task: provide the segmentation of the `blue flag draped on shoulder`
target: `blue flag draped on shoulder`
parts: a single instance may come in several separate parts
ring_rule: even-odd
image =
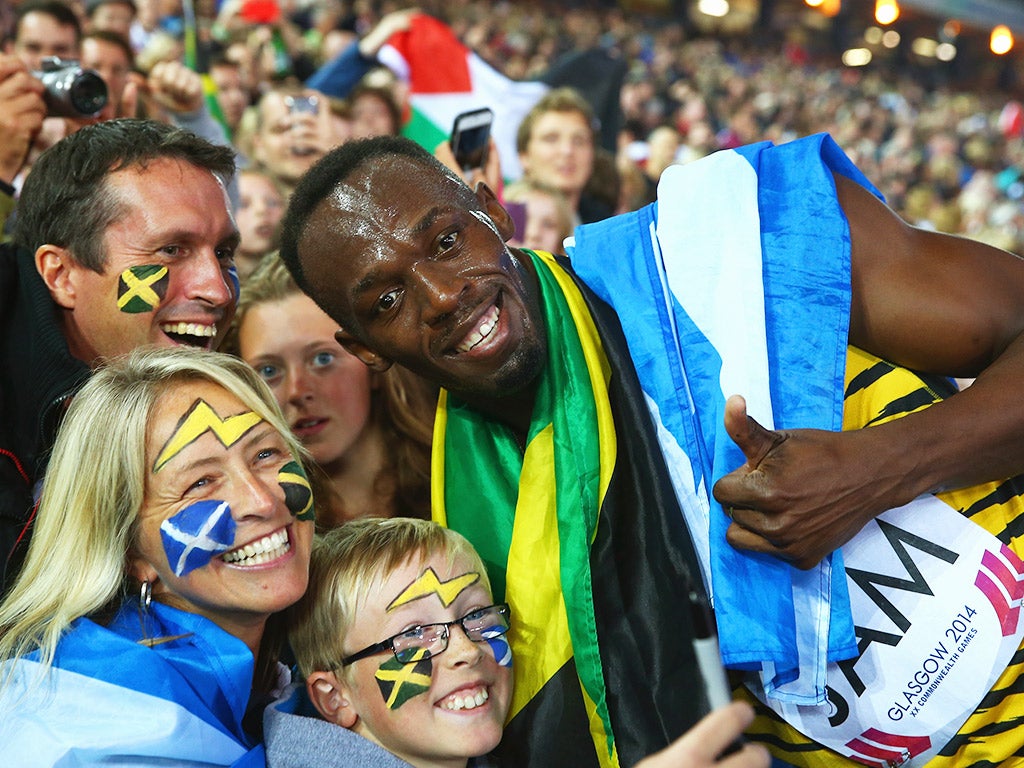
[[[618,312],[680,501],[714,601],[724,663],[729,667],[760,670],[766,695],[803,705],[823,702],[826,663],[857,655],[845,577],[838,551],[811,571],[801,571],[773,557],[734,550],[724,539],[729,520],[711,494],[713,483],[746,460],[724,429],[724,404],[730,394],[744,394],[750,415],[768,428],[816,428],[837,431],[842,427],[843,381],[850,307],[849,229],[835,194],[834,171],[876,191],[828,136],[819,135],[777,146],[766,143],[716,153],[692,164],[669,167],[659,184],[658,202],[632,214],[577,228],[569,256],[579,277]]]
[[[5,764],[14,766],[89,765],[232,766],[236,768],[262,768],[265,764],[263,746],[254,744],[241,727],[250,696],[254,658],[246,645],[205,618],[153,602],[144,628],[136,606],[126,604],[107,628],[86,619],[77,619],[60,642],[50,674],[40,677],[39,663],[31,656],[15,660],[11,683],[0,700],[0,736]],[[151,648],[139,643],[144,634],[164,641]]]

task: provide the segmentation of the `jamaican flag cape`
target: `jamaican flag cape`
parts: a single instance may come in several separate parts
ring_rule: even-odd
[[[1018,650],[989,693],[952,738],[927,764],[931,768],[963,768],[1018,764],[1024,757],[1024,653],[1023,647]],[[955,389],[948,380],[899,367],[851,346],[848,350],[845,383],[844,429],[853,429],[885,423],[925,408],[954,393]],[[1024,557],[1024,548],[1020,537],[1024,528],[1024,476],[938,494],[940,499],[995,536],[1019,556]],[[757,718],[747,733],[750,738],[764,743],[777,758],[799,767],[843,768],[863,765],[809,740],[741,687],[735,694],[751,702],[757,711]]]
[[[701,577],[614,312],[577,284],[569,271],[548,254],[531,253],[542,294],[549,346],[547,363],[541,375],[524,453],[510,428],[442,392],[435,427],[432,499],[435,519],[468,537],[487,564],[496,598],[511,603],[515,690],[506,733],[495,757],[504,766],[629,766],[682,733],[707,710],[694,657],[688,591]]]

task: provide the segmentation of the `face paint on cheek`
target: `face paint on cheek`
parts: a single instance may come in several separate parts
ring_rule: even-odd
[[[175,575],[180,577],[209,563],[214,556],[229,549],[234,543],[236,525],[227,502],[216,500],[203,500],[188,506],[163,522],[160,527],[161,537],[166,555]]]
[[[493,634],[488,630],[484,629],[481,633],[485,641],[490,647],[498,664],[501,666],[511,668],[513,663],[513,657],[511,649],[506,637],[504,634]],[[505,632],[504,627],[498,631]]]
[[[169,280],[169,272],[167,266],[155,265],[136,265],[125,270],[119,275],[117,306],[121,312],[133,314],[155,311],[166,294]]]
[[[240,281],[236,265],[233,265],[227,268],[227,274],[235,302],[237,302],[240,298]]]
[[[414,697],[425,693],[430,689],[432,670],[432,662],[429,658],[406,664],[399,662],[393,655],[376,670],[375,677],[386,705],[390,710],[395,710]],[[419,650],[417,654],[424,654],[426,650]]]
[[[295,460],[284,465],[278,473],[278,481],[285,493],[285,502],[287,507],[298,520],[315,520],[315,512],[312,491],[307,477],[301,465]]]

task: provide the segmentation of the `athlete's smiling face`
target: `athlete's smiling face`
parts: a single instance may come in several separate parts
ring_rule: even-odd
[[[545,356],[546,345],[534,275],[504,244],[512,232],[512,222],[488,188],[480,186],[476,193],[432,165],[404,156],[394,155],[366,161],[343,181],[315,208],[297,245],[304,271],[320,303],[342,327],[337,339],[368,364],[381,370],[395,361],[461,395],[477,398],[499,398],[525,389],[538,375]]]
[[[306,589],[313,523],[304,506],[300,508],[285,494],[288,483],[295,484],[294,460],[282,435],[224,388],[206,380],[169,388],[155,404],[147,437],[145,496],[139,515],[132,572],[138,580],[154,582],[154,595],[179,608],[208,617],[227,631],[241,638],[254,625],[295,602]]]

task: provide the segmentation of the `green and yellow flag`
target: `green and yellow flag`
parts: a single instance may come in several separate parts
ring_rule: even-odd
[[[511,429],[442,393],[435,425],[433,492],[434,519],[465,534],[479,551],[488,569],[496,597],[510,603],[513,619],[509,639],[514,655],[515,688],[508,726],[499,756],[512,764],[617,767],[620,763],[620,741],[629,745],[621,763],[630,764],[680,733],[699,713],[703,695],[693,669],[686,595],[690,546],[672,493],[647,501],[662,486],[649,452],[636,462],[637,424],[620,435],[613,414],[613,401],[622,399],[599,333],[583,294],[570,275],[547,254],[533,254],[545,308],[549,356],[539,384],[524,452]],[[642,624],[656,636],[653,645],[672,647],[668,653],[644,648]],[[682,675],[681,686],[660,703],[667,679]],[[637,390],[630,394],[641,408],[630,416],[646,418]],[[662,708],[674,710],[664,718],[657,713]]]

